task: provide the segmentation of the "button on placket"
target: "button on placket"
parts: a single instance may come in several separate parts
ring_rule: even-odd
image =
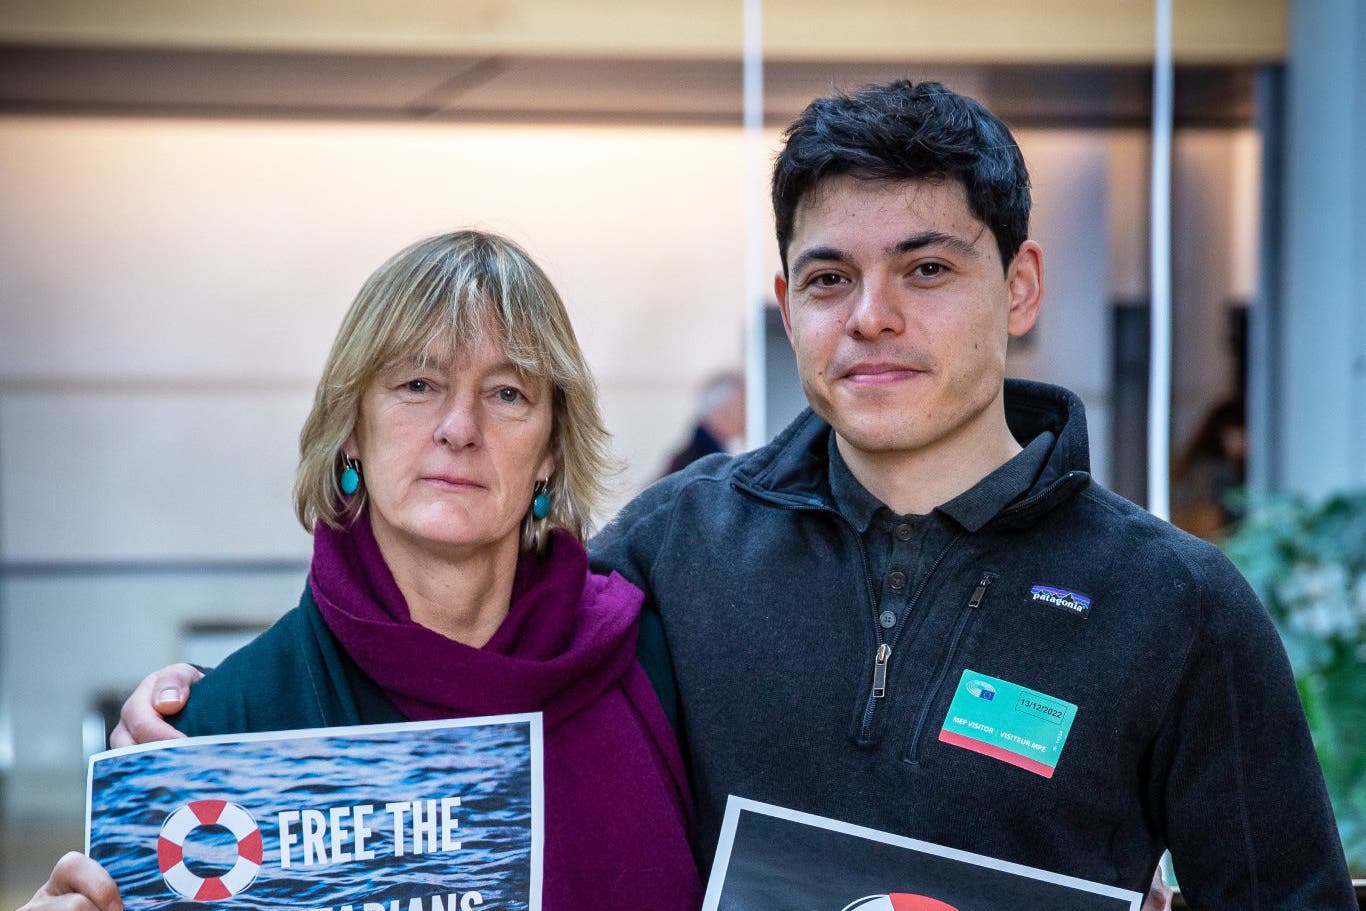
[[[878,625],[889,634],[904,620],[905,602],[909,589],[910,577],[904,569],[893,569],[884,575],[884,585],[887,596],[877,618]],[[882,539],[888,545],[886,550],[887,564],[905,566],[909,556],[912,539],[916,537],[916,529],[912,522],[894,520],[890,523],[883,525],[881,533],[888,536]]]

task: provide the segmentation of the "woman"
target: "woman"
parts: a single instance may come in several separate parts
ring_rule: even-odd
[[[592,575],[582,541],[609,462],[594,386],[559,296],[539,268],[514,243],[488,234],[464,230],[419,241],[393,257],[368,279],[342,322],[303,430],[295,496],[298,518],[315,535],[311,571],[299,606],[196,685],[194,702],[172,721],[186,734],[229,733],[538,711],[544,713],[545,824],[544,907],[548,910],[637,908],[646,894],[652,907],[690,909],[700,904],[700,887],[686,838],[687,787],[668,721],[635,655],[641,593],[620,578]],[[27,910],[72,909],[72,892],[103,908],[115,908],[116,892],[104,869],[82,855],[67,855]]]

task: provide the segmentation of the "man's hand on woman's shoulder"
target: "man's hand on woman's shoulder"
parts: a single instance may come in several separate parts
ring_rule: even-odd
[[[120,721],[110,735],[110,747],[114,748],[183,737],[181,733],[165,721],[165,717],[180,712],[188,699],[191,685],[205,675],[196,668],[184,662],[162,668],[145,677],[124,703],[120,715]]]

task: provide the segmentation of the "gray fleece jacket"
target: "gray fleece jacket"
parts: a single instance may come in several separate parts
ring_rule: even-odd
[[[642,588],[661,620],[678,690],[681,732],[696,799],[699,861],[709,866],[727,796],[733,794],[1143,892],[1161,852],[1169,847],[1188,902],[1197,909],[1313,911],[1356,908],[1333,817],[1283,647],[1265,610],[1223,554],[1090,481],[1085,421],[1079,399],[1061,388],[1010,380],[1006,400],[1010,430],[1024,444],[1046,429],[1058,437],[1034,487],[978,527],[961,527],[935,561],[903,624],[882,628],[859,534],[834,507],[828,480],[828,425],[807,411],[767,447],[738,457],[712,456],[658,482],[627,507],[590,545],[597,571],[615,570]],[[1050,777],[950,736],[950,705],[974,675],[1008,682],[1076,709]]]

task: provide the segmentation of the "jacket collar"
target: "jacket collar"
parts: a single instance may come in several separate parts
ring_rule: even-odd
[[[998,502],[989,510],[969,496],[971,491],[939,507],[971,532],[993,523],[1013,528],[1028,525],[1052,508],[1084,489],[1090,484],[1088,444],[1084,409],[1078,397],[1064,388],[1026,380],[1006,380],[1005,387],[1006,421],[1014,437],[1026,446],[1046,431],[1056,438],[1040,473],[1026,493],[1003,510]],[[771,444],[737,458],[734,477],[736,485],[772,502],[795,508],[834,508],[827,475],[831,427],[807,408]]]

